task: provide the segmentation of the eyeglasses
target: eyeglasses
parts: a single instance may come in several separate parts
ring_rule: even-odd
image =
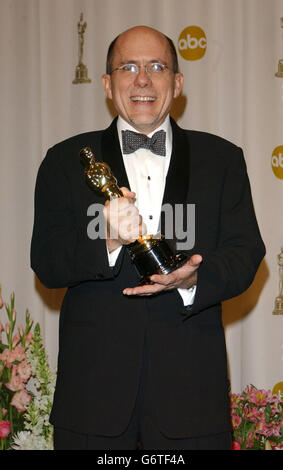
[[[157,62],[150,62],[144,65],[139,65],[132,63],[128,63],[116,68],[111,71],[111,74],[116,71],[119,71],[126,75],[133,76],[139,73],[141,68],[144,67],[147,74],[150,75],[160,75],[166,70],[170,70],[167,65]]]

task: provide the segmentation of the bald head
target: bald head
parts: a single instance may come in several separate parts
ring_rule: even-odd
[[[112,102],[119,116],[140,132],[148,134],[160,126],[168,115],[174,99],[181,94],[183,83],[183,75],[174,71],[174,63],[168,39],[158,31],[145,26],[138,26],[121,33],[111,45],[108,72],[102,76],[102,81],[106,95]],[[157,64],[162,66],[157,71],[149,72],[147,68],[150,64]],[[126,68],[132,64],[136,65],[134,73]]]
[[[135,26],[123,32],[116,37],[111,43],[109,47],[107,55],[106,68],[106,73],[111,75],[112,69],[113,57],[115,53],[115,47],[121,43],[125,43],[129,40],[132,40],[136,37],[142,35],[144,39],[150,41],[154,37],[158,37],[164,43],[164,47],[168,47],[169,49],[172,61],[172,69],[174,73],[178,73],[179,69],[178,60],[176,50],[173,41],[168,37],[159,31],[153,28],[146,26]]]

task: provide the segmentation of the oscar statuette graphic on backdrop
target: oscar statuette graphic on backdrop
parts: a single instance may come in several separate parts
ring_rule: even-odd
[[[278,70],[275,74],[276,77],[283,78],[283,58],[279,60],[278,65]],[[280,18],[281,27],[283,30],[283,17]],[[282,36],[283,38],[283,33]]]
[[[81,13],[80,16],[80,20],[77,25],[78,29],[78,64],[76,67],[75,74],[75,78],[72,83],[75,84],[86,83],[90,83],[91,81],[92,80],[88,78],[88,70],[86,65],[82,63],[84,48],[84,37],[87,25],[87,23],[83,21],[83,13]]]
[[[279,270],[279,293],[275,300],[275,303],[273,313],[275,315],[283,315],[283,245],[281,248],[281,252],[277,255],[278,260]]]

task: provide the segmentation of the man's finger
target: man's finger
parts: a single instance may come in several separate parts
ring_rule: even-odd
[[[195,255],[192,255],[188,262],[191,266],[196,266],[200,265],[200,264],[202,261],[202,256],[198,254],[193,254]]]
[[[127,188],[125,187],[121,187],[120,189],[122,192],[124,197],[131,198],[135,199],[136,195],[135,193],[131,191]]]
[[[164,289],[163,288],[161,285],[155,284],[149,284],[147,285],[139,286],[132,288],[127,288],[123,290],[123,294],[126,295],[152,295],[157,293]]]
[[[187,274],[188,270],[192,271],[192,267],[194,270],[198,268],[202,261],[202,256],[198,254],[195,254],[181,267],[177,269],[171,273],[166,275],[158,275],[158,274],[150,276],[150,280],[155,283],[161,284],[165,286],[167,286],[171,284],[173,284],[181,277],[182,277],[189,275]]]

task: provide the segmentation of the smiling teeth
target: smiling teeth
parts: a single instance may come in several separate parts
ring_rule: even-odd
[[[156,99],[152,97],[142,96],[134,96],[136,97],[132,97],[130,98],[134,101],[144,101],[142,102],[149,101],[153,101]]]

